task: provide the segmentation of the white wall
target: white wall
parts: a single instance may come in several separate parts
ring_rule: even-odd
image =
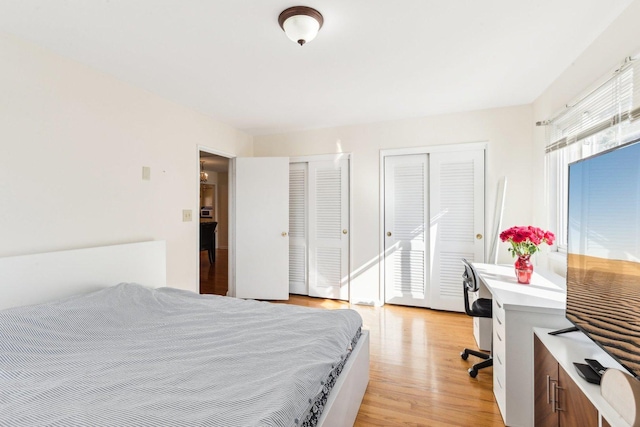
[[[6,256],[155,239],[167,241],[167,281],[175,287],[197,291],[198,253],[199,177],[198,145],[237,155],[252,155],[252,137],[196,112],[125,84],[111,77],[7,35],[0,35],[0,212],[0,256]],[[193,209],[194,222],[182,222],[182,209]],[[151,181],[142,181],[142,166],[151,166]]]
[[[563,110],[564,106],[572,101],[602,81],[605,76],[609,76],[622,62],[626,56],[640,53],[640,0],[635,0],[608,28],[605,32],[592,43],[572,64],[533,104],[534,121],[540,121],[552,118],[556,114]],[[545,179],[544,170],[544,148],[546,144],[544,127],[537,127],[534,131],[534,146],[533,173],[535,183],[533,196],[534,218],[535,222],[545,228],[549,226],[550,220],[546,207],[547,202],[544,183]],[[537,255],[540,266],[546,266],[559,274],[565,274],[566,265],[557,262],[547,263],[545,259],[546,252]],[[558,261],[552,255],[551,260]]]
[[[494,209],[497,180],[505,174],[509,179],[504,226],[527,224],[531,222],[531,191],[533,182],[530,174],[532,153],[532,114],[531,105],[514,107],[372,124],[306,131],[286,134],[254,137],[254,155],[259,156],[295,156],[344,152],[352,154],[352,214],[351,223],[352,261],[352,299],[357,302],[378,302],[380,284],[378,258],[379,252],[379,151],[385,149],[437,145],[484,141],[488,143],[487,158],[487,202],[486,235],[490,234]],[[511,262],[505,246],[500,247],[501,262]]]

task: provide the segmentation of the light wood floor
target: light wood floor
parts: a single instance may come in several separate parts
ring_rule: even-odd
[[[292,295],[286,303],[331,309],[352,308],[362,315],[364,327],[370,331],[370,381],[356,421],[356,427],[377,426],[472,426],[477,427],[504,426],[492,392],[492,368],[482,369],[475,380],[468,376],[467,369],[478,360],[472,356],[465,362],[458,356],[464,347],[476,348],[472,330],[472,319],[464,314],[390,305],[379,307],[353,305],[343,302]],[[213,293],[222,294],[222,286],[215,277],[216,268],[220,271],[222,263],[227,263],[226,254],[216,255],[216,265],[209,266],[205,251],[201,262],[201,289],[210,289]],[[227,285],[224,277],[224,294]]]

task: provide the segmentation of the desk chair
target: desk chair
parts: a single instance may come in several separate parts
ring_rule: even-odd
[[[465,311],[468,316],[477,317],[492,318],[492,300],[484,298],[476,299],[470,306],[469,299],[469,293],[474,293],[479,291],[479,285],[477,275],[475,269],[465,258],[462,259],[465,269],[463,276],[463,287]],[[468,356],[472,355],[484,360],[475,364],[468,370],[469,374],[472,378],[476,377],[479,369],[485,368],[493,365],[493,360],[491,355],[483,352],[465,348],[461,353],[461,358],[466,361]]]

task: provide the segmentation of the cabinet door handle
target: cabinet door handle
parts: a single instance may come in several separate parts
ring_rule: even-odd
[[[552,398],[552,394],[550,391],[552,382],[555,386],[555,384],[557,380],[551,379],[550,375],[546,375],[546,388],[547,400],[547,404],[550,404],[555,401],[555,394]]]
[[[556,381],[554,382],[552,386],[552,411],[555,413],[559,411],[564,411],[564,409],[560,408],[559,405],[558,392],[559,390],[563,390],[564,388],[558,386]]]
[[[563,390],[565,389],[557,385],[555,382],[556,394],[555,398],[556,397],[555,401],[556,405],[556,411],[564,411],[564,409],[560,408],[559,403],[559,390]]]

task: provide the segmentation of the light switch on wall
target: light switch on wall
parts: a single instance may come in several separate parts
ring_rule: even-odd
[[[150,167],[146,166],[143,166],[142,169],[142,179],[145,180],[149,181],[150,179]]]
[[[192,221],[192,210],[188,209],[189,210],[183,210],[183,222],[188,222]]]

